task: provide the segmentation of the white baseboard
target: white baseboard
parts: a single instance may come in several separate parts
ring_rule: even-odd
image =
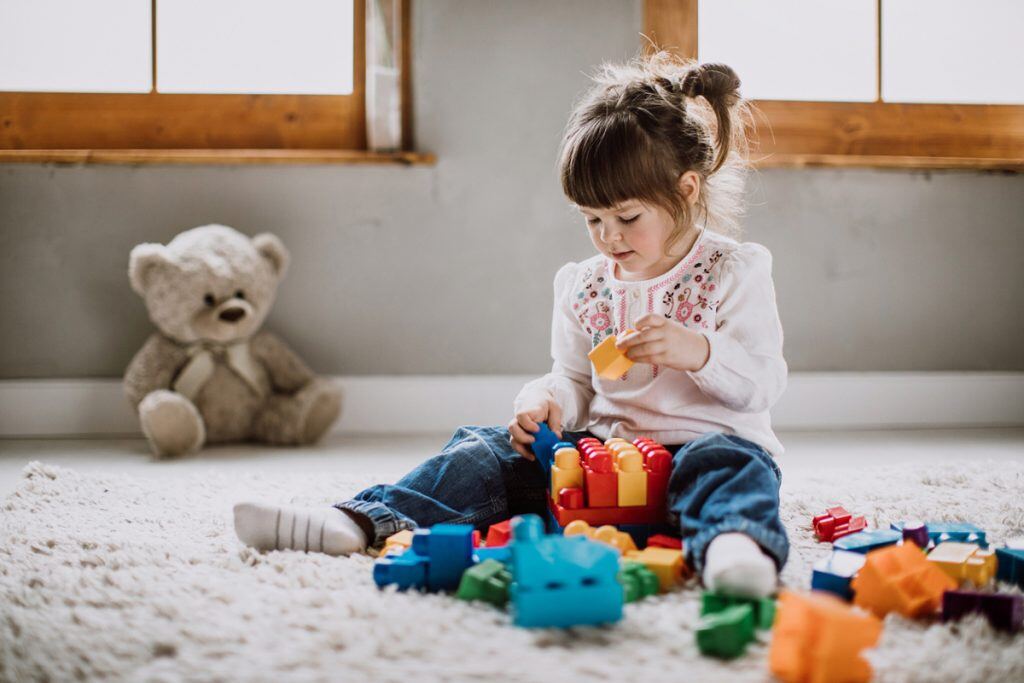
[[[786,393],[771,412],[776,429],[856,429],[1024,426],[1024,373],[791,373]],[[462,424],[502,424],[508,421],[512,399],[529,376],[364,376],[336,377],[346,395],[342,418],[333,430],[348,434],[401,434],[448,432]],[[138,422],[123,394],[119,379],[0,380],[0,437],[47,437],[139,435]]]

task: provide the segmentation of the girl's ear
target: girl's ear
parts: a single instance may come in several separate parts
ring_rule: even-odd
[[[252,238],[253,244],[262,257],[268,261],[275,272],[279,280],[283,277],[287,269],[290,256],[288,251],[279,238],[270,233],[261,233]]]
[[[699,199],[701,187],[701,178],[695,171],[689,170],[680,175],[678,187],[680,192],[690,206],[695,205]]]

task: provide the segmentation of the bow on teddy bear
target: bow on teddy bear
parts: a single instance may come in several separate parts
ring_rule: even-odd
[[[306,365],[282,340],[260,328],[274,301],[277,288],[287,268],[289,254],[279,239],[269,233],[250,238],[226,226],[209,225],[182,232],[166,245],[143,244],[133,248],[128,269],[132,286],[143,298],[156,331],[132,360],[123,379],[126,393],[137,410],[143,431],[158,457],[174,456],[197,450],[205,443],[253,440],[285,445],[315,443],[328,429],[340,413],[341,397],[338,387],[314,375]]]

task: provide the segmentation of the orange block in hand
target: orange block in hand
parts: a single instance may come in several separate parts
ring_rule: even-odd
[[[616,348],[615,344],[617,339],[615,335],[611,335],[591,350],[588,355],[599,377],[611,380],[616,380],[622,377],[634,363],[623,353]],[[623,335],[632,333],[636,330],[626,329]]]
[[[854,593],[854,604],[868,610],[882,618],[892,610],[908,617],[917,617],[932,614],[940,608],[944,591],[957,589],[957,583],[932,562],[913,543],[883,548],[868,553],[864,565],[850,583]]]
[[[769,666],[773,674],[787,683],[823,683],[829,681],[856,683],[869,681],[872,674],[870,665],[861,655],[862,650],[875,646],[883,626],[877,618],[856,613],[845,603],[834,596],[818,593],[802,595],[783,590],[779,596],[769,656]]]

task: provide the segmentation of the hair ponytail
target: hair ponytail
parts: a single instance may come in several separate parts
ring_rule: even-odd
[[[711,106],[716,118],[717,126],[716,145],[717,157],[710,173],[717,171],[724,163],[731,146],[732,128],[731,110],[740,100],[739,90],[740,79],[733,69],[724,64],[710,63],[695,66],[686,73],[680,86],[682,94],[691,98],[704,97]]]

